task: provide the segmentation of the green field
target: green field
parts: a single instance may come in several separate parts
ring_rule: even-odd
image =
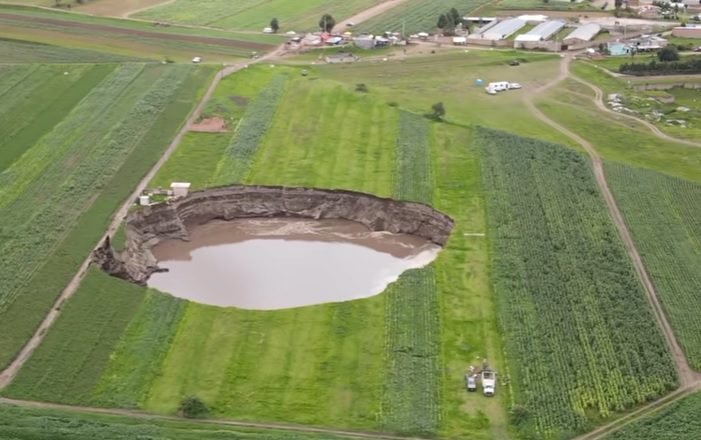
[[[172,26],[155,26],[149,23],[134,20],[114,19],[53,11],[43,9],[0,6],[0,38],[22,40],[36,43],[53,44],[72,48],[114,53],[127,56],[162,60],[166,57],[178,61],[187,61],[199,55],[209,62],[229,62],[248,56],[252,51],[263,52],[270,50],[283,41],[285,37],[265,34],[234,33],[210,29],[200,29]]]
[[[203,25],[220,28],[240,30],[255,30],[260,31],[269,25],[272,18],[277,18],[282,32],[292,30],[297,32],[318,30],[319,19],[324,13],[329,13],[338,21],[350,17],[359,12],[372,6],[377,3],[369,0],[352,0],[348,1],[332,0],[309,0],[302,5],[281,0],[273,0],[263,3],[252,0],[244,0],[233,2],[226,0],[210,0],[204,3],[196,0],[176,0],[175,2],[156,7],[134,14],[135,18],[193,25]]]
[[[25,41],[0,38],[0,58],[5,64],[26,63],[107,63],[144,61],[139,58],[111,53],[101,52],[93,50],[61,47],[49,44],[35,43]]]
[[[182,440],[347,440],[352,437],[331,436],[327,434],[299,433],[292,431],[283,431],[239,428],[218,424],[199,423],[192,421],[175,421],[119,416],[79,413],[62,410],[30,408],[22,408],[10,405],[0,404],[0,438],[16,440],[93,440],[97,439],[112,440],[157,439]]]
[[[512,412],[514,425],[533,438],[558,438],[591,429],[597,421],[665,394],[678,385],[671,356],[646,300],[643,290],[596,186],[588,160],[579,153],[537,140],[521,138],[502,132],[480,129],[476,141],[482,155],[483,179],[492,249],[492,274],[499,318],[514,388],[515,403]]]
[[[701,420],[698,416],[701,412],[701,393],[697,392],[658,411],[624,426],[621,430],[604,437],[605,440],[633,440],[646,439],[669,440],[697,440],[701,431]]]
[[[615,163],[608,163],[606,173],[616,199],[633,236],[662,303],[666,314],[691,367],[701,371],[701,320],[697,312],[701,306],[701,297],[697,294],[701,288],[701,217],[698,212],[701,202],[701,184],[683,180],[648,170],[630,167]]]
[[[386,32],[402,32],[407,35],[423,32],[431,33],[436,32],[439,16],[446,13],[452,8],[456,8],[460,14],[467,15],[473,10],[487,4],[488,0],[469,0],[465,1],[453,0],[437,0],[429,2],[422,0],[406,0],[405,2],[377,16],[363,22],[354,27],[354,31],[377,33]]]
[[[0,134],[0,260],[5,268],[0,275],[0,365],[7,365],[31,335],[106,228],[109,218],[160,155],[185,119],[213,72],[210,68],[185,65],[102,64],[98,65],[31,65],[4,67],[0,73]]]

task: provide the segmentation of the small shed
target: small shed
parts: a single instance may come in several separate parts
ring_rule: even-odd
[[[373,49],[375,46],[375,40],[373,36],[371,35],[367,35],[369,36],[356,37],[354,40],[354,45],[362,49]]]
[[[467,38],[465,37],[453,37],[453,39],[452,40],[454,45],[465,45],[467,42]]]
[[[630,52],[630,48],[625,44],[621,42],[616,42],[612,43],[607,43],[607,50],[609,54],[613,56],[628,55]]]
[[[191,185],[191,183],[187,182],[173,182],[172,184],[171,182],[171,187],[172,193],[174,197],[184,197],[188,195],[189,189]]]

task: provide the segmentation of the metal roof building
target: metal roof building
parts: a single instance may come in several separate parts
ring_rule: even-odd
[[[601,29],[600,25],[596,23],[588,23],[577,28],[563,39],[564,44],[571,44],[579,42],[584,42],[591,41],[596,35],[600,33]]]
[[[519,42],[532,41],[543,41],[547,40],[566,26],[566,22],[562,20],[552,20],[541,23],[526,33],[516,37],[515,41]]]
[[[516,32],[526,26],[527,22],[519,19],[509,19],[499,23],[482,34],[482,39],[489,40],[503,40],[508,38]]]

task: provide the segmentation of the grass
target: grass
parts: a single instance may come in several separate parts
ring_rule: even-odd
[[[108,53],[85,49],[66,48],[49,44],[27,42],[27,41],[7,39],[0,39],[0,58],[5,64],[20,63],[101,63],[139,61],[141,59],[112,53]]]
[[[645,438],[688,440],[693,440],[697,438],[701,428],[700,420],[697,416],[701,409],[701,393],[697,392],[654,413],[625,425],[622,429],[604,437],[605,440],[634,440]]]
[[[99,380],[114,348],[137,308],[143,299],[143,289],[133,285],[126,286],[118,295],[111,291],[111,278],[99,270],[93,268],[87,275],[77,292],[62,308],[62,313],[56,323],[10,386],[2,391],[5,396],[20,396],[25,399],[72,403],[86,405],[91,402],[90,393]]]
[[[598,191],[588,159],[583,155],[560,146],[492,130],[480,129],[476,133],[482,159],[483,184],[486,200],[492,276],[500,325],[513,388],[514,403],[511,409],[515,426],[525,437],[547,439],[569,437],[588,430],[603,419],[661,396],[675,388],[678,382],[671,356],[645,297],[642,287]]]
[[[701,306],[701,299],[696,295],[701,285],[701,233],[697,208],[701,202],[701,184],[683,180],[652,171],[612,162],[607,164],[606,173],[615,197],[639,249],[647,270],[651,277],[670,323],[691,367],[697,370],[701,369],[701,324],[695,311]]]
[[[574,142],[529,114],[523,102],[522,91],[512,91],[494,96],[486,94],[483,87],[475,86],[476,79],[483,79],[485,83],[495,81],[520,82],[525,90],[536,88],[544,84],[556,75],[559,58],[551,55],[508,50],[456,52],[432,55],[427,48],[425,55],[411,58],[343,65],[326,65],[314,66],[321,78],[342,82],[352,88],[358,83],[366,84],[372,97],[389,102],[394,102],[402,107],[418,113],[429,112],[435,102],[443,102],[446,110],[446,120],[464,126],[481,125],[496,128],[501,128],[525,135],[574,146]],[[527,61],[516,67],[508,67],[508,62],[517,58]]]
[[[127,135],[122,137],[123,145],[132,147],[131,152],[120,159],[115,150],[107,163],[109,168],[84,169],[91,159],[98,157],[100,142],[72,143],[73,148],[83,147],[82,156],[76,154],[48,161],[51,156],[38,154],[41,143],[30,148],[47,168],[38,180],[26,180],[28,187],[14,199],[24,204],[10,204],[2,215],[3,255],[5,267],[10,268],[18,261],[23,261],[22,269],[14,269],[10,280],[14,287],[4,287],[3,292],[16,298],[2,309],[0,323],[0,365],[8,364],[34,332],[59,293],[63,289],[104,232],[112,214],[132,191],[135,184],[158,159],[192,108],[194,102],[203,92],[203,87],[214,72],[203,67],[193,70],[173,92],[165,108],[147,125],[148,119],[141,118],[142,129],[133,131],[141,136],[132,143]],[[112,125],[114,115],[125,117],[123,106],[133,98],[134,93],[125,92],[122,101],[104,103],[112,106],[112,113],[102,110],[102,118],[93,118],[93,124]],[[105,136],[106,132],[98,130],[98,126],[82,123],[75,108],[63,123],[64,133],[72,124],[76,124],[73,139],[84,130],[94,129],[89,135]],[[13,173],[19,177],[30,176],[21,169],[18,160],[12,167],[0,174],[0,180]],[[97,179],[74,187],[70,196],[65,195],[64,189],[76,184],[70,178]],[[89,95],[81,105],[81,110],[90,115],[99,114],[89,104]],[[46,204],[34,204],[33,200],[47,200],[45,194],[62,199]],[[31,240],[34,227],[42,231],[42,240]],[[62,137],[56,133],[43,139],[61,143]],[[145,75],[142,81],[153,85],[153,75]],[[20,223],[10,220],[11,216],[19,216],[23,219]],[[5,185],[2,189],[15,187],[21,180],[15,179],[12,186]],[[101,103],[100,95],[95,93],[96,103]],[[137,84],[131,84],[132,90],[138,90]],[[51,211],[60,207],[63,211],[57,213]],[[88,196],[83,196],[83,191],[92,191]],[[154,70],[155,74],[166,73],[162,70]],[[103,82],[104,87],[110,87],[110,82]],[[60,217],[64,221],[56,223]]]
[[[691,180],[701,180],[698,170],[701,165],[701,150],[660,139],[651,134],[648,129],[629,119],[604,114],[595,107],[589,96],[580,93],[591,93],[591,89],[579,87],[572,82],[567,82],[537,101],[538,108],[555,121],[565,126],[591,143],[603,158],[661,171]],[[612,90],[621,90],[613,88],[604,88],[605,94]],[[662,125],[660,129],[667,129]],[[605,131],[600,129],[606,127]]]
[[[310,0],[301,5],[288,3],[282,0],[273,0],[264,4],[259,3],[252,0],[244,0],[233,3],[225,0],[211,0],[204,4],[195,0],[176,0],[178,1],[137,13],[133,16],[144,19],[156,20],[193,25],[204,25],[227,29],[261,30],[268,26],[272,18],[277,18],[280,24],[281,31],[293,30],[297,32],[306,31],[314,31],[319,29],[318,23],[321,16],[325,13],[329,13],[339,21],[374,5],[370,0],[353,0],[349,1],[329,0]]]
[[[108,439],[113,440],[152,439],[187,440],[222,440],[346,440],[350,438],[323,434],[257,429],[239,428],[226,425],[184,420],[178,421],[73,412],[64,410],[37,408],[24,408],[0,403],[0,438],[11,438],[15,440],[61,440],[65,439],[80,440]]]

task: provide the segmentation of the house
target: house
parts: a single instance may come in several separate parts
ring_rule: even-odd
[[[701,38],[701,25],[694,25],[688,24],[683,27],[676,27],[672,29],[672,36],[682,38]]]
[[[658,50],[662,48],[667,46],[668,42],[665,38],[659,37],[657,36],[643,35],[639,37],[631,39],[627,42],[630,47],[634,47],[636,52],[640,52]]]
[[[375,40],[373,36],[371,35],[366,35],[364,36],[356,37],[354,40],[354,45],[359,48],[364,49],[373,49],[375,46]]]
[[[607,43],[606,45],[607,51],[610,55],[615,56],[627,55],[630,54],[630,50],[629,46],[624,43],[620,42],[616,42],[612,43]]]
[[[172,195],[175,197],[184,197],[188,195],[189,189],[192,183],[186,182],[172,182],[171,185]]]

